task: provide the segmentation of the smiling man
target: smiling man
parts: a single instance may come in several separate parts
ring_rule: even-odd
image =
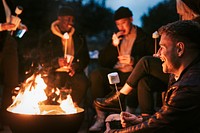
[[[133,132],[152,133],[180,133],[184,132],[191,133],[199,133],[200,131],[199,124],[200,126],[200,113],[199,115],[200,107],[200,102],[199,104],[200,96],[200,39],[199,40],[200,33],[200,25],[196,22],[188,20],[180,21],[174,22],[160,28],[158,33],[161,35],[160,44],[160,48],[158,51],[158,57],[162,60],[162,64],[163,72],[171,74],[169,82],[169,87],[166,93],[164,98],[163,105],[159,111],[146,120],[136,125],[130,126],[126,128],[122,129],[110,130],[109,124],[107,124],[107,129],[106,133],[128,133]],[[121,121],[123,126],[127,126],[129,122],[134,123],[137,117],[136,116],[126,112],[121,112]]]
[[[74,24],[75,16],[75,11],[72,7],[66,6],[61,5],[58,9],[57,20],[53,21],[49,30],[42,35],[39,43],[39,47],[38,52],[39,50],[40,58],[39,63],[42,64],[43,68],[48,70],[48,77],[47,83],[49,90],[49,95],[48,103],[52,103],[53,99],[57,99],[58,95],[54,93],[50,92],[52,88],[57,88],[63,90],[72,89],[71,95],[74,103],[79,106],[83,106],[84,97],[89,86],[89,81],[84,71],[87,66],[89,62],[89,54],[86,40],[85,36],[81,32],[77,30]],[[58,104],[57,100],[52,104]]]
[[[95,100],[96,98],[100,98],[104,97],[109,94],[112,90],[108,81],[107,74],[114,72],[118,72],[120,80],[119,86],[123,86],[125,82],[134,68],[138,61],[144,56],[153,55],[154,49],[154,40],[148,34],[143,31],[143,29],[133,24],[133,15],[129,8],[122,6],[115,11],[113,18],[116,25],[117,31],[113,35],[110,42],[106,46],[106,47],[101,50],[99,56],[98,61],[101,67],[100,67],[95,70],[90,74],[91,86],[92,100]],[[115,93],[113,94],[115,98],[107,102],[105,106],[101,107],[109,111],[119,111],[119,106]],[[105,115],[101,115],[101,116],[97,114],[99,119],[95,122],[95,124],[88,130],[93,131],[98,131],[102,128],[104,123]],[[133,93],[129,98],[131,102],[126,102],[131,104],[131,108],[136,108],[138,103],[137,102],[137,93]],[[125,102],[125,95],[120,95],[122,103],[123,109],[126,107]],[[95,102],[95,109],[99,104]],[[135,101],[134,103],[131,101]]]

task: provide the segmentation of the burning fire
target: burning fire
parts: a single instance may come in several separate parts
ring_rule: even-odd
[[[44,108],[44,104],[43,102],[48,98],[45,92],[45,90],[47,87],[47,86],[44,81],[40,74],[34,74],[26,80],[25,83],[23,83],[21,87],[16,88],[14,89],[19,90],[19,92],[16,97],[13,98],[13,102],[7,110],[14,113],[25,114],[43,114],[41,115],[50,114],[68,114],[77,113],[77,109],[75,107],[72,99],[70,94],[65,94],[67,95],[61,98],[61,91],[58,89],[57,88],[55,93],[60,96],[59,100],[60,106],[54,106],[56,105],[50,106],[51,105],[46,106],[49,108]]]

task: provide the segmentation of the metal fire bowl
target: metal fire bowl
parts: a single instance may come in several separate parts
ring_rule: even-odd
[[[84,109],[80,108],[77,108],[78,112],[73,114],[55,114],[55,115],[51,113],[52,114],[42,115],[30,115],[14,113],[7,109],[7,117],[8,123],[11,129],[12,133],[77,133],[81,125],[84,118]],[[43,104],[44,108],[49,108],[57,106],[58,105],[44,105]]]

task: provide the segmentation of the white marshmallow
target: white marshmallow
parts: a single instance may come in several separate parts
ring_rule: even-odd
[[[65,40],[66,39],[69,39],[69,35],[66,31],[63,36]]]
[[[153,39],[158,38],[159,38],[159,35],[157,31],[156,31],[152,34],[152,38],[155,38]]]
[[[120,80],[117,72],[112,72],[114,73],[111,73],[107,75],[108,77],[109,83],[111,84],[115,84],[120,83]]]
[[[15,10],[15,13],[18,15],[22,13],[23,8],[21,6],[17,6]]]

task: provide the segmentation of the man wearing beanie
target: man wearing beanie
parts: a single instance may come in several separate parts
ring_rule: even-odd
[[[139,27],[133,24],[133,15],[129,8],[123,6],[116,10],[113,17],[118,31],[114,33],[110,42],[106,47],[101,50],[99,56],[98,60],[101,67],[96,69],[90,74],[91,86],[91,92],[94,100],[97,98],[103,98],[111,92],[113,95],[112,89],[115,86],[111,86],[108,81],[107,75],[112,72],[118,72],[119,77],[121,82],[117,86],[123,86],[125,82],[139,60],[144,56],[149,55],[153,55],[154,49],[154,43],[153,39],[149,36]],[[96,109],[97,113],[97,119],[95,123],[89,130],[92,131],[96,131],[101,130],[104,123],[105,118],[105,114],[99,113],[98,109]],[[131,99],[130,105],[132,108],[136,108],[138,104],[137,101],[137,93],[134,92],[133,95],[128,96],[128,99]],[[109,113],[110,111],[119,112],[120,110],[118,102],[113,104],[111,100],[110,104],[106,105],[108,107],[113,107],[108,109]],[[122,104],[124,111],[126,107],[125,102],[124,95],[120,95],[120,98],[122,98],[123,104]],[[94,102],[96,108],[98,103]],[[117,98],[116,96],[113,97]]]
[[[84,36],[79,32],[75,29],[74,25],[75,13],[72,7],[65,6],[61,6],[58,10],[58,14],[57,19],[52,23],[50,28],[41,38],[39,46],[40,55],[40,59],[39,61],[43,68],[48,70],[48,78],[47,83],[49,90],[50,94],[49,98],[46,102],[53,104],[57,104],[58,101],[53,101],[53,99],[58,99],[59,96],[55,93],[51,93],[51,88],[55,89],[57,88],[65,92],[65,90],[71,93],[72,99],[74,103],[79,106],[84,106],[82,105],[88,86],[89,88],[89,81],[87,77],[84,72],[84,70],[87,66],[89,62],[89,55],[88,48],[86,42],[85,36]]]
[[[195,80],[190,79],[189,82],[184,74],[188,75],[187,74],[187,70],[193,65],[199,61],[199,54],[197,54],[197,58],[193,60],[192,64],[187,67],[181,74],[181,77],[172,74],[169,82],[169,90],[167,91],[163,100],[164,101],[163,106],[160,110],[153,115],[148,118],[142,120],[141,123],[137,120],[142,118],[140,117],[134,117],[136,116],[126,112],[121,114],[121,123],[123,127],[127,127],[129,127],[122,130],[110,130],[109,124],[107,124],[107,129],[104,133],[113,132],[111,133],[118,132],[142,132],[147,133],[151,132],[162,133],[167,132],[165,133],[186,132],[195,133],[199,132],[199,116],[198,114],[199,106],[198,102],[193,102],[198,100],[194,98],[193,94],[198,98],[200,96],[197,96],[198,92],[191,90],[196,88],[198,91],[198,85],[193,81],[198,81],[194,78]],[[175,22],[166,26],[161,27],[160,29],[161,36],[165,32],[169,34],[166,35],[171,37],[175,36],[178,39],[182,38],[175,35],[169,35],[172,33],[179,34],[184,38],[185,37],[191,41],[196,38],[196,47],[193,44],[189,47],[185,47],[186,52],[190,50],[194,46],[194,49],[199,52],[199,46],[198,37],[199,31],[189,31],[189,29],[199,29],[199,24],[192,24],[193,22],[186,21],[181,24],[183,22],[179,22]],[[199,11],[200,0],[176,0],[177,4],[177,12],[180,16],[180,20],[193,20],[200,23],[199,15]],[[164,67],[164,63],[167,59],[164,61],[161,59],[163,64],[156,64],[163,67],[163,72],[166,72],[166,68],[169,70],[169,67]],[[170,87],[175,85],[177,89],[170,89]],[[126,125],[129,123],[135,123],[134,126]],[[183,90],[187,90],[194,93],[188,93]],[[157,55],[164,53],[160,50]],[[190,77],[196,77],[195,74],[192,76],[190,71]],[[192,28],[191,25],[196,25],[196,28]],[[185,101],[192,104],[187,104],[183,101]],[[181,80],[185,82],[180,84]],[[173,42],[177,42],[173,38]],[[170,99],[169,103],[166,99]],[[134,77],[134,74],[129,77]],[[161,29],[165,29],[164,32]],[[162,46],[165,43],[161,43]],[[153,61],[153,57],[150,61]],[[186,85],[189,89],[186,89]],[[188,114],[192,114],[191,116]],[[184,116],[184,120],[182,119]],[[190,124],[192,121],[192,125]],[[197,86],[193,85],[196,84]],[[180,57],[183,58],[185,57]]]

